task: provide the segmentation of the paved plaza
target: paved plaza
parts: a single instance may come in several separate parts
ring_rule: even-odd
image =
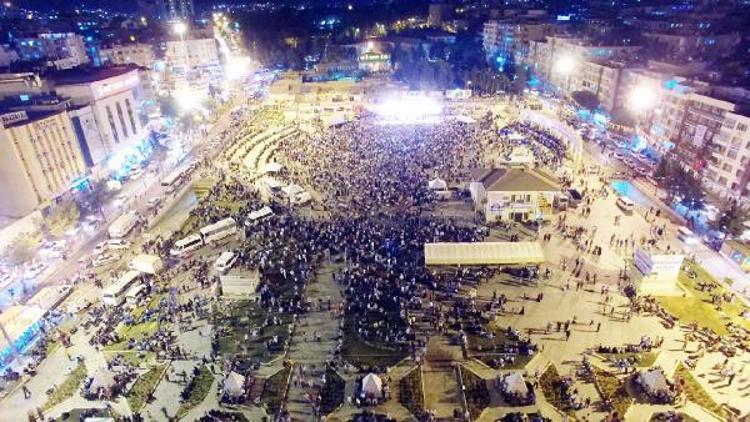
[[[550,172],[575,166],[565,144],[539,128],[517,121],[521,113],[507,105],[507,114],[472,123],[450,121],[427,125],[381,125],[370,117],[335,128],[303,131],[274,110],[264,110],[242,122],[213,160],[200,162],[193,178],[133,241],[129,256],[144,252],[163,257],[167,269],[146,281],[148,294],[128,305],[104,306],[98,301],[118,270],[101,271],[91,283],[79,285],[62,306],[67,327],[75,327],[68,346],[56,344],[35,369],[36,375],[24,375],[0,401],[0,420],[23,421],[41,412],[48,420],[78,409],[101,409],[131,420],[349,421],[368,411],[399,420],[497,421],[518,413],[555,420],[649,420],[658,413],[676,412],[701,421],[726,420],[750,413],[750,373],[746,352],[749,324],[738,314],[746,308],[723,282],[734,273],[702,246],[688,246],[677,238],[677,219],[636,181],[629,182],[647,198],[628,215],[618,207],[613,175],[618,168],[595,150],[583,152],[582,165],[563,182],[585,193],[585,200],[576,207],[551,211],[542,225],[517,222],[488,223],[473,205],[467,188],[472,168],[491,163],[513,147],[492,125],[517,130],[519,141],[536,153],[538,170]],[[538,242],[545,258],[539,266],[523,263],[504,266],[424,266],[425,242]],[[684,253],[689,258],[670,299],[634,296],[639,274],[633,263],[633,253],[640,248],[656,253]],[[229,216],[236,220],[237,231],[182,255],[171,253],[177,241]],[[663,374],[670,399],[662,403],[638,385],[639,374],[657,368]],[[679,300],[695,300],[714,325],[688,324]],[[273,186],[276,179],[310,193],[311,203],[295,203]],[[439,200],[426,186],[434,175],[449,180],[449,199]],[[115,380],[93,393],[86,390],[91,377],[104,371]],[[224,274],[214,264],[222,252],[235,252],[234,268]],[[226,286],[246,282],[253,292],[232,296]],[[266,205],[272,213],[259,221],[248,217]],[[73,379],[80,360],[85,364],[85,379]],[[283,170],[267,173],[266,164],[278,164]],[[510,379],[523,394],[508,390]],[[48,335],[55,342],[62,329]]]

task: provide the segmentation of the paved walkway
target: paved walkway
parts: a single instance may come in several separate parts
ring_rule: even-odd
[[[296,369],[304,367],[308,375],[301,377],[295,373],[295,381],[307,380],[320,384],[321,377],[325,369],[325,363],[333,359],[339,322],[328,309],[328,300],[334,308],[342,299],[339,287],[333,279],[333,273],[339,269],[341,265],[331,264],[324,264],[318,272],[315,281],[306,285],[305,296],[312,302],[313,310],[301,317],[292,338],[288,358],[296,363]],[[315,419],[314,413],[307,396],[312,390],[304,387],[301,382],[292,382],[289,392],[288,401],[288,409],[293,420],[304,421],[310,421]],[[320,341],[313,340],[316,335],[320,337]]]

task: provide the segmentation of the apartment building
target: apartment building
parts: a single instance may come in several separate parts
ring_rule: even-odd
[[[576,91],[585,91],[596,95],[599,100],[601,108],[611,113],[617,109],[621,101],[620,95],[621,93],[620,89],[622,76],[625,67],[624,63],[604,60],[593,60],[581,63],[578,70],[570,76],[569,94]]]
[[[217,41],[212,38],[193,38],[181,40],[175,40],[167,41],[166,46],[166,57],[171,67],[180,69],[184,71],[189,69],[212,66],[217,66],[220,64],[219,57],[219,53]]]
[[[66,111],[32,112],[16,111],[0,115],[0,194],[4,198],[0,203],[0,213],[14,217],[24,216],[44,205],[70,188],[70,183],[85,173],[84,161],[72,128],[70,119]]]
[[[89,58],[86,52],[84,41],[82,36],[74,33],[42,33],[35,37],[18,38],[14,39],[14,46],[21,61],[36,61],[43,60],[47,61],[48,65],[57,69],[71,69],[89,63]]]
[[[507,61],[512,56],[522,58],[528,54],[529,44],[530,41],[542,41],[554,31],[554,26],[548,23],[535,21],[527,22],[522,22],[494,20],[488,20],[483,27],[483,47],[487,60],[492,60]]]
[[[108,64],[115,65],[123,65],[134,64],[138,66],[149,68],[153,66],[155,59],[154,49],[152,45],[143,43],[133,43],[135,44],[117,45],[113,45],[107,48],[103,48],[99,50],[100,61],[104,65]]]
[[[750,114],[742,114],[734,112],[727,112],[718,133],[713,140],[706,169],[703,173],[703,182],[707,188],[725,198],[729,198],[746,202],[750,202],[746,197],[748,192],[748,182],[750,182]]]

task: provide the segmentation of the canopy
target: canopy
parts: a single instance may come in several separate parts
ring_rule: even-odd
[[[236,269],[225,275],[220,275],[219,278],[221,285],[222,296],[229,297],[248,297],[254,294],[260,281],[259,270],[242,270]]]
[[[287,186],[280,189],[288,196],[286,197],[292,197],[296,195],[304,192],[304,188],[296,184],[291,184]]]
[[[240,396],[245,393],[244,388],[245,380],[244,376],[236,372],[232,371],[228,375],[225,380],[223,390],[225,395],[230,396]]]
[[[281,164],[277,163],[266,163],[263,169],[265,174],[266,173],[277,173],[281,171],[283,167]]]
[[[425,265],[514,265],[539,264],[545,261],[543,249],[538,242],[477,242],[473,243],[425,243]]]
[[[435,178],[435,179],[428,182],[428,188],[431,190],[443,190],[447,188],[447,182],[439,178]]]
[[[108,389],[114,386],[115,382],[114,377],[110,371],[104,368],[102,368],[95,373],[91,378],[91,381],[87,389],[90,394],[96,394],[100,388]]]
[[[140,254],[134,257],[130,264],[131,269],[154,275],[161,271],[164,266],[162,261],[160,257],[156,255],[144,254]]]
[[[17,305],[8,308],[0,314],[0,325],[2,325],[5,333],[12,343],[20,338],[30,329],[34,327],[42,318],[46,310],[36,305],[25,306],[21,305]],[[0,351],[1,351],[12,344],[7,344],[7,340],[5,335],[0,335]]]
[[[380,395],[382,391],[382,380],[372,372],[363,378],[362,385],[362,390],[364,394],[369,395]]]
[[[661,392],[669,392],[670,389],[665,376],[661,370],[661,369],[656,368],[649,371],[639,373],[639,379],[642,386],[651,394],[655,394]]]
[[[515,372],[510,374],[504,378],[503,382],[504,392],[512,394],[517,394],[523,396],[528,395],[528,389],[525,381],[520,373]]]

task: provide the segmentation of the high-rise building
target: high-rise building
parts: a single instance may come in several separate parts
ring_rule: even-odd
[[[452,18],[454,10],[452,4],[442,3],[433,3],[428,5],[428,25],[432,27],[439,27],[447,20]]]
[[[166,8],[167,18],[171,20],[191,20],[194,15],[194,7],[193,0],[166,0]]]
[[[17,217],[24,216],[66,192],[74,180],[85,174],[84,161],[67,112],[63,111],[36,112],[16,111],[0,115],[0,195],[4,198],[0,203],[0,214]]]

